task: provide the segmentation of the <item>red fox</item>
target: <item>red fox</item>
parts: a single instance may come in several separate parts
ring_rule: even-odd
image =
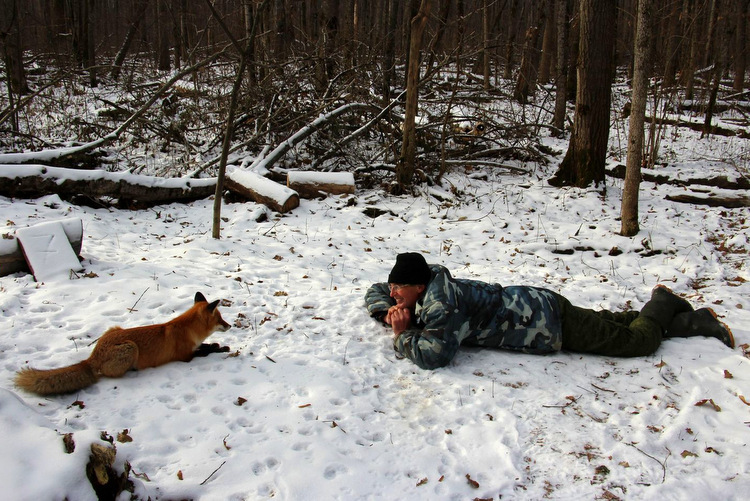
[[[201,344],[212,332],[229,330],[230,325],[223,320],[217,308],[219,300],[209,303],[199,291],[195,296],[194,305],[184,313],[166,323],[125,329],[114,327],[107,330],[97,342],[89,358],[71,366],[48,370],[25,368],[17,373],[15,380],[17,386],[32,393],[47,395],[73,392],[94,384],[101,377],[121,377],[130,369],[138,370],[162,365],[174,361],[188,362],[195,356],[204,356],[212,352],[229,351],[229,347],[221,347],[217,344]]]

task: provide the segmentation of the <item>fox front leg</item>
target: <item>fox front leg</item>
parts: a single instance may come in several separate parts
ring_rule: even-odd
[[[230,346],[222,346],[217,343],[202,343],[195,351],[193,354],[194,357],[203,357],[207,356],[212,353],[225,353],[230,351]]]

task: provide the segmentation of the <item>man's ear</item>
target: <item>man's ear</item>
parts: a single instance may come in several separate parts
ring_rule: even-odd
[[[421,284],[417,284],[418,289],[418,293],[421,294],[426,290],[426,285]]]

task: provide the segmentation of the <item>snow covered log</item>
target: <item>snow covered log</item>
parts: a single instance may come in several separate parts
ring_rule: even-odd
[[[159,177],[135,175],[127,172],[111,172],[100,170],[82,170],[51,167],[40,165],[0,165],[0,195],[12,198],[34,198],[54,193],[67,200],[81,194],[93,197],[109,197],[118,199],[118,206],[141,208],[166,203],[191,201],[209,197],[215,193],[216,179],[163,178]]]
[[[241,196],[265,205],[274,210],[280,213],[285,213],[290,211],[299,206],[299,194],[292,189],[275,182],[260,175],[255,172],[241,169],[235,169],[227,173],[224,185],[226,189]]]
[[[300,197],[308,199],[324,197],[328,194],[350,194],[355,192],[355,184],[353,174],[348,172],[325,172],[303,171],[289,171],[287,174],[287,186],[297,192]]]
[[[10,234],[3,234],[0,240],[0,276],[4,276],[21,271],[30,272],[28,264],[16,237]],[[80,255],[82,245],[83,231],[82,220],[78,218],[58,220],[62,225],[64,232],[76,255]]]

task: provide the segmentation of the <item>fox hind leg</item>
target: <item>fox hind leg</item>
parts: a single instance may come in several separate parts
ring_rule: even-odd
[[[108,351],[107,358],[100,363],[99,371],[100,375],[113,378],[122,377],[127,371],[136,367],[139,352],[138,347],[133,341],[129,341],[116,345]]]

